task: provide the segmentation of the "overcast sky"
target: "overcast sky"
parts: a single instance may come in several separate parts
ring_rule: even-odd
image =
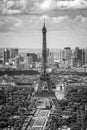
[[[10,47],[29,48],[41,48],[42,46],[42,29],[44,18],[46,22],[47,32],[47,44],[48,48],[56,48],[58,49],[66,47],[66,46],[74,48],[78,46],[79,47],[83,48],[87,47],[87,0],[0,0],[0,48],[3,47]]]

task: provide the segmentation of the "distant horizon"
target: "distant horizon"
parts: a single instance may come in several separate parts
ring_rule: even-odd
[[[32,50],[36,50],[34,49],[38,50],[42,50],[42,48],[28,48],[16,47],[0,47],[0,49],[21,49]],[[82,48],[78,46],[75,47],[75,48],[71,48],[70,46],[66,46],[63,48],[46,48],[52,50],[52,49],[55,50],[61,50],[67,47],[70,47],[72,50],[76,48],[79,47],[77,48],[83,49],[87,49],[87,47]]]

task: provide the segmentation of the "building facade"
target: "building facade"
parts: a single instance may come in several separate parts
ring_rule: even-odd
[[[10,56],[10,50],[6,49],[5,49],[3,53],[3,63],[5,64],[9,62]]]

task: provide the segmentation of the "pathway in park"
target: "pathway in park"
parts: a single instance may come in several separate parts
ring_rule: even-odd
[[[36,105],[36,109],[37,109],[33,117],[32,118],[32,122],[33,120],[32,126],[28,126],[27,130],[44,130],[47,122],[48,120],[49,115],[50,117],[50,112],[51,110],[49,109],[45,109],[46,105],[49,105],[50,103],[49,104],[50,100],[50,99],[43,98],[42,100],[42,98],[40,99],[41,98],[37,99]]]

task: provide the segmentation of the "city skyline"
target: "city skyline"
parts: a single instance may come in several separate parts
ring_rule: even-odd
[[[2,0],[0,4],[0,48],[16,47],[17,48],[42,48],[42,35],[41,31],[43,24],[45,18],[47,30],[47,47],[56,49],[54,48],[62,49],[67,46],[74,48],[78,46],[78,47],[83,48],[87,47],[87,0],[65,0],[67,1],[59,0],[44,0],[42,1],[38,0],[32,1],[34,0],[16,0],[16,4],[14,0],[8,1],[10,0]]]

